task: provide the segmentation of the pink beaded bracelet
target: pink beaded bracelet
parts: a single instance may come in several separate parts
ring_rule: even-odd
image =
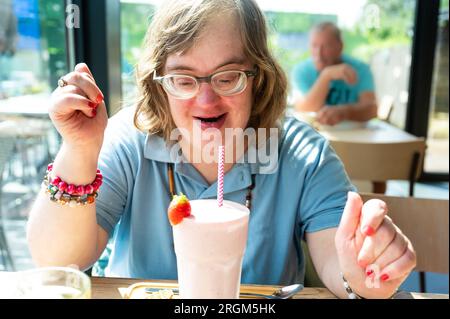
[[[97,169],[96,177],[91,184],[81,185],[68,184],[58,176],[52,179],[51,180],[50,173],[53,167],[53,163],[48,165],[46,175],[43,184],[46,188],[46,192],[50,195],[50,199],[63,205],[67,204],[71,206],[84,205],[93,203],[98,195],[98,191],[102,183],[103,177],[99,169]]]

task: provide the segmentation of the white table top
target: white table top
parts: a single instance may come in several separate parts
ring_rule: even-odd
[[[0,100],[0,116],[8,117],[9,116],[16,116],[39,118],[48,118],[49,94],[37,94],[35,95],[29,95],[14,97],[9,98],[4,100]]]
[[[414,141],[418,139],[417,137],[398,128],[386,122],[376,119],[363,123],[357,123],[363,125],[346,128],[344,125],[350,124],[345,122],[339,123],[345,128],[340,128],[339,124],[335,127],[318,127],[318,131],[329,140],[336,140],[352,142],[371,143],[386,143],[401,142]]]
[[[393,125],[378,119],[374,119],[367,122],[359,122],[345,121],[333,126],[324,126],[313,123],[312,126],[316,128],[323,136],[330,140],[334,140],[365,143],[389,143],[410,141],[414,141],[419,138],[398,128]],[[291,112],[291,114],[300,120],[311,123],[312,119],[306,117],[298,112]]]
[[[10,272],[0,271],[0,299],[9,298],[14,298],[15,296],[16,279],[17,273],[13,272]]]

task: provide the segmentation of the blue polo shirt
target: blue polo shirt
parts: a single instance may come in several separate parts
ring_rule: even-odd
[[[331,106],[346,104],[350,104],[358,102],[360,94],[367,91],[374,91],[374,82],[372,73],[369,66],[365,63],[361,61],[346,55],[342,55],[342,61],[352,67],[357,72],[357,83],[353,85],[348,84],[342,80],[331,80],[329,87],[329,91],[326,100],[326,105]],[[311,58],[308,59],[295,66],[292,72],[292,82],[295,90],[299,91],[303,95],[307,94],[318,78],[320,73],[317,71]]]
[[[278,164],[271,172],[262,174],[258,163],[239,162],[224,176],[224,198],[243,204],[254,174],[255,182],[249,224],[248,240],[243,262],[242,283],[267,284],[286,284],[304,281],[304,259],[301,247],[301,240],[306,232],[313,232],[337,226],[344,208],[348,191],[354,190],[345,173],[342,164],[329,145],[328,141],[308,126],[291,117],[284,121],[278,145]],[[162,138],[140,132],[133,125],[133,108],[127,108],[110,118],[99,162],[104,178],[96,206],[97,223],[113,236],[112,254],[105,272],[106,276],[113,276],[156,279],[177,279],[176,256],[174,250],[172,230],[167,217],[167,209],[170,201],[167,168],[167,163],[173,162],[176,191],[187,195],[189,199],[216,198],[216,183],[209,185],[192,165],[170,155],[170,150]]]

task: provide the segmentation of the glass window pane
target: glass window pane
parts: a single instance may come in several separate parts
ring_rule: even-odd
[[[45,101],[56,84],[57,79],[67,71],[65,40],[64,15],[63,0],[51,0],[47,1],[37,0],[0,0],[0,66],[0,105],[7,103],[7,99],[23,97],[29,95],[35,95],[34,100]],[[22,103],[14,103],[18,105]]]
[[[427,139],[427,149],[424,166],[425,173],[448,173],[449,171],[449,72],[449,28],[448,24],[449,20],[448,1],[441,1],[441,5],[437,37],[434,66],[433,81],[431,96],[429,121]]]
[[[138,61],[140,55],[143,42],[150,20],[150,18],[155,9],[155,5],[148,3],[152,1],[147,1],[147,3],[142,3],[142,1],[122,0],[120,8],[121,12],[121,54],[122,76],[122,96],[126,106],[128,105],[128,101],[132,101],[136,89],[134,73],[134,67]]]
[[[0,270],[20,270],[33,267],[26,243],[25,227],[30,207],[39,189],[48,164],[53,158],[59,146],[59,139],[48,116],[47,110],[51,93],[57,84],[57,79],[67,72],[64,0],[0,0],[0,229],[0,233],[5,234],[6,241],[0,240],[0,250],[11,258],[0,258]]]
[[[271,33],[269,38],[272,50],[284,69],[288,74],[297,63],[309,57],[309,31],[314,24],[326,20],[335,22],[341,28],[345,44],[343,52],[362,60],[370,65],[374,78],[377,98],[379,103],[379,117],[386,118],[389,114],[392,123],[400,128],[404,127],[408,97],[408,86],[411,57],[412,32],[414,21],[415,0],[366,0],[332,1],[328,0],[306,1],[280,1],[256,0],[267,16]],[[123,96],[125,101],[135,92],[133,69],[138,57],[150,17],[161,0],[121,0],[121,24]],[[295,99],[296,93],[293,89],[289,97],[290,104]]]
[[[392,0],[388,1],[372,0],[365,1],[357,0],[339,1],[318,0],[313,2],[305,1],[299,1],[294,4],[286,1],[267,1],[259,0],[265,10],[268,17],[272,32],[270,39],[274,51],[284,69],[288,72],[293,69],[294,65],[310,57],[309,46],[309,31],[313,25],[322,21],[330,21],[335,23],[341,28],[344,45],[344,53],[368,63],[373,74],[375,85],[375,91],[379,105],[379,116],[386,119],[389,114],[389,121],[398,127],[404,128],[408,98],[408,84],[411,59],[412,33],[414,22],[415,0]],[[289,103],[293,102],[298,93],[292,88]]]

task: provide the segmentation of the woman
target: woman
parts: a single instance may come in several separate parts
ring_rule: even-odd
[[[114,235],[114,245],[106,273],[113,276],[148,278],[176,279],[176,264],[171,227],[167,218],[167,208],[171,199],[170,170],[173,166],[175,189],[192,199],[216,197],[217,163],[195,155],[212,145],[225,144],[227,154],[234,150],[232,158],[225,165],[224,198],[241,203],[251,198],[251,211],[248,242],[243,262],[242,283],[285,284],[303,281],[305,263],[300,241],[306,239],[316,269],[324,284],[339,297],[345,298],[349,296],[344,286],[346,280],[355,294],[365,297],[389,298],[415,265],[415,254],[410,242],[386,215],[386,206],[380,201],[362,202],[349,182],[342,165],[326,140],[307,126],[293,119],[284,119],[286,78],[267,48],[266,28],[262,12],[252,0],[203,1],[168,1],[154,17],[146,38],[143,57],[137,68],[139,98],[135,107],[124,109],[108,121],[101,93],[86,64],[78,64],[74,71],[63,77],[54,93],[50,116],[64,141],[49,174],[50,184],[55,182],[98,188],[102,177],[96,173],[97,166],[103,174],[103,184],[94,203],[72,207],[55,202],[54,194],[40,193],[32,211],[29,223],[28,238],[32,256],[38,265],[61,265],[76,264],[82,268],[88,268],[98,259],[105,247],[110,235]],[[226,139],[226,129],[279,129],[275,168],[263,171],[260,158],[255,161],[241,161],[256,144],[246,141],[242,152],[239,145]],[[381,282],[377,289],[365,284],[368,276]],[[269,145],[269,140],[258,135],[258,148]],[[369,266],[375,265],[381,270],[371,274]],[[200,139],[194,136],[199,130],[202,134]]]

